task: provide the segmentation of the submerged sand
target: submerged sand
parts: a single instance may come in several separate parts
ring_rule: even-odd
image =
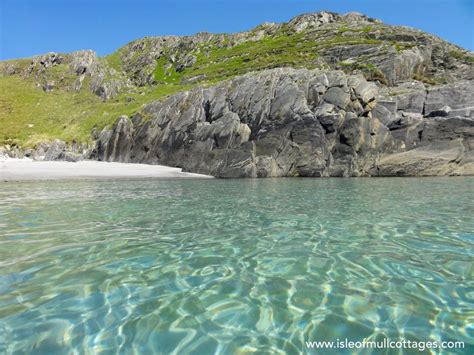
[[[68,162],[62,161],[35,161],[24,159],[2,159],[0,162],[0,181],[39,180],[73,179],[76,178],[211,178],[211,176],[191,173],[182,172],[182,169],[158,165],[135,164],[91,161]]]

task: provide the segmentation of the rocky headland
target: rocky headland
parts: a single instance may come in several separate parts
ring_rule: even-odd
[[[284,24],[264,24],[251,31],[231,35],[202,33],[185,37],[170,36],[146,38],[132,42],[106,58],[98,58],[92,50],[65,54],[52,53],[26,60],[0,62],[0,80],[30,83],[42,95],[62,95],[73,100],[72,114],[57,124],[63,127],[56,136],[43,139],[45,132],[36,132],[35,140],[21,139],[23,131],[12,129],[3,136],[3,154],[20,157],[25,155],[39,160],[70,160],[91,159],[114,162],[162,164],[181,168],[185,171],[224,177],[265,177],[298,176],[308,177],[474,175],[474,54],[433,36],[411,28],[390,26],[356,13],[342,15],[322,12],[299,16]],[[11,126],[24,118],[15,116],[14,94],[10,100],[0,100],[1,118]]]

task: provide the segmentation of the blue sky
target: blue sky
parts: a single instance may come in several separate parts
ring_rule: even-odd
[[[66,52],[82,49],[94,49],[101,55],[108,54],[132,40],[146,36],[173,34],[179,35],[192,34],[200,31],[219,32],[234,32],[249,29],[263,22],[284,22],[298,14],[323,10],[345,13],[351,11],[357,11],[382,20],[386,23],[415,27],[434,34],[470,50],[474,50],[474,37],[472,24],[474,23],[474,0],[319,0],[307,1],[290,0],[155,0],[0,0],[0,59],[8,59],[26,57],[51,51]]]

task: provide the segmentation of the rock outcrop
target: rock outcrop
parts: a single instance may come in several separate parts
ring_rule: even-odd
[[[5,87],[15,88],[20,79],[28,82],[21,90],[29,91],[35,84],[49,95],[57,91],[64,97],[54,109],[57,116],[65,106],[72,114],[60,124],[69,132],[61,136],[84,141],[84,133],[95,127],[92,137],[96,144],[92,152],[59,141],[40,146],[28,154],[46,159],[76,160],[85,157],[109,161],[163,164],[180,167],[187,171],[209,174],[220,177],[450,175],[474,174],[473,152],[474,90],[474,54],[430,34],[404,26],[391,26],[358,13],[338,14],[325,11],[297,16],[286,23],[266,23],[248,31],[231,34],[198,33],[191,36],[170,36],[148,37],[131,42],[106,57],[98,58],[95,52],[88,50],[64,54],[52,53],[27,59],[0,62],[0,77],[17,76],[12,80],[6,79]],[[44,121],[50,122],[54,113],[42,116],[37,125],[24,118],[17,101],[11,98],[0,106],[10,121],[24,122],[40,137],[55,139],[42,129]],[[3,139],[13,146],[22,142],[15,123]],[[30,103],[30,110],[47,111],[39,102]],[[114,125],[103,128],[110,120],[111,114],[119,116]],[[11,154],[21,155],[21,149],[14,147]]]
[[[474,86],[471,80],[429,88],[418,82],[405,82],[391,88],[369,82],[361,75],[347,75],[342,72],[283,68],[245,75],[209,88],[199,88],[173,95],[164,101],[153,102],[131,118],[122,116],[113,127],[101,131],[93,156],[99,160],[172,165],[189,171],[222,177],[335,176],[374,176],[453,175],[474,173],[474,118],[471,109],[474,105]]]
[[[99,59],[94,51],[90,50],[82,50],[67,54],[63,54],[51,52],[44,55],[34,56],[26,67],[21,70],[8,62],[0,63],[0,75],[11,75],[20,74],[26,78],[34,78],[36,84],[46,92],[50,92],[56,89],[64,89],[67,91],[80,91],[86,78],[90,78],[88,87],[93,93],[105,100],[113,98],[118,94],[120,90],[128,85],[128,80],[120,73],[111,68],[103,61]]]
[[[268,23],[261,25],[250,31],[231,34],[222,34],[200,33],[190,36],[170,36],[148,37],[134,41],[121,48],[120,54],[124,70],[135,85],[143,86],[155,83],[156,62],[163,60],[166,70],[174,69],[177,73],[199,64],[197,58],[209,57],[213,51],[232,48],[266,39],[273,39],[283,36],[288,36],[298,41],[301,47],[315,42],[311,52],[318,57],[317,61],[305,63],[312,67],[360,71],[367,77],[380,81],[387,85],[394,85],[401,81],[410,80],[416,77],[421,80],[437,82],[448,82],[460,79],[473,79],[472,54],[437,37],[412,28],[400,26],[387,26],[380,21],[355,12],[342,15],[330,12],[324,11],[296,16],[287,23],[280,24]],[[205,79],[207,74],[201,74],[200,79]],[[195,78],[185,78],[186,83]],[[212,57],[217,63],[221,59]]]
[[[91,155],[91,148],[86,144],[80,144],[76,142],[72,142],[71,144],[67,144],[63,141],[57,139],[50,143],[41,143],[34,149],[31,148],[25,149],[15,146],[16,147],[6,146],[0,147],[0,157],[16,158],[19,159],[28,158],[37,161],[63,161],[76,162],[81,160],[88,159]]]

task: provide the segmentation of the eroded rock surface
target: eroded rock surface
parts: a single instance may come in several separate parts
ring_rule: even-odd
[[[472,81],[463,81],[453,84],[428,88],[418,82],[405,82],[391,89],[367,81],[362,75],[347,75],[341,72],[283,68],[256,73],[251,73],[209,88],[199,88],[173,95],[164,101],[153,102],[131,118],[122,116],[114,126],[101,132],[94,155],[99,160],[163,164],[180,167],[187,171],[209,174],[220,177],[334,176],[445,175],[474,174],[474,118],[471,114],[474,103],[474,87]]]

